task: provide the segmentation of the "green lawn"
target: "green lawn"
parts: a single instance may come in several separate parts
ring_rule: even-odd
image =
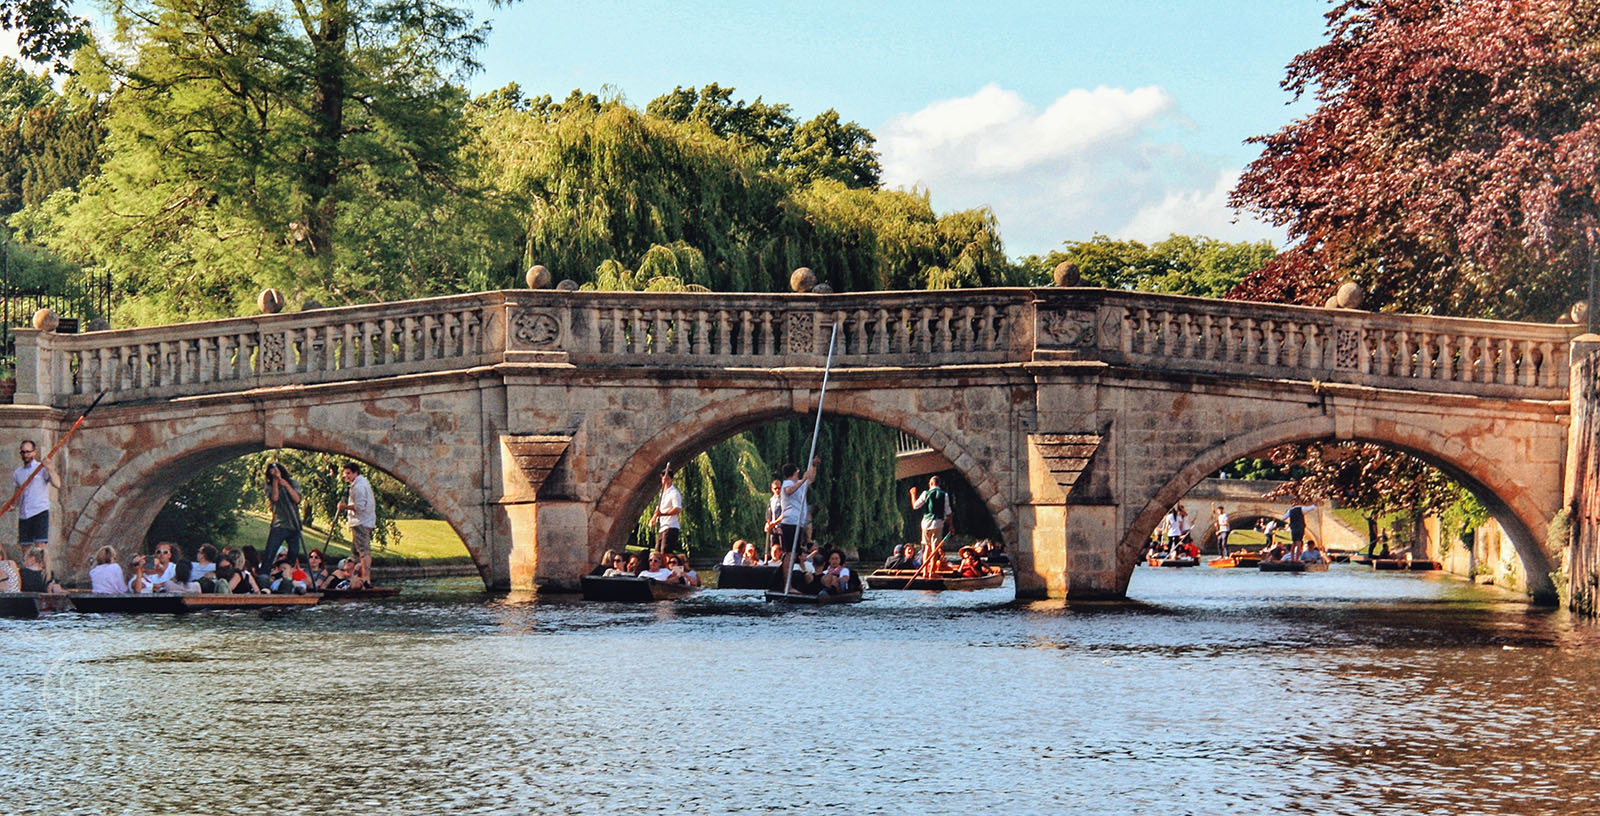
[[[435,564],[455,562],[470,563],[470,558],[463,542],[446,522],[433,520],[397,520],[396,525],[400,534],[398,542],[391,542],[387,550],[380,550],[374,540],[373,562],[380,565],[390,565],[423,562]],[[238,531],[229,542],[229,546],[241,547],[245,545],[263,546],[268,536],[269,517],[251,513],[241,515]],[[347,529],[339,524],[326,550],[331,557],[341,557],[349,553]],[[327,526],[313,526],[305,528],[303,536],[307,548],[322,548],[329,540]]]

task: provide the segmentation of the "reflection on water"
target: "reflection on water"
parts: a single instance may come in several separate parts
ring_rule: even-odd
[[[1506,595],[1439,577],[1377,574],[1344,566],[1322,576],[1139,568],[1127,604],[1008,603],[1011,587],[968,594],[877,593],[852,608],[769,609],[755,592],[708,592],[683,603],[632,607],[482,595],[469,579],[408,584],[402,598],[281,613],[209,613],[178,617],[57,615],[38,621],[0,621],[0,703],[1,791],[25,813],[311,813],[680,813],[862,812],[899,814],[1036,813],[1594,813],[1599,809],[1600,631],[1561,612],[1532,608]]]

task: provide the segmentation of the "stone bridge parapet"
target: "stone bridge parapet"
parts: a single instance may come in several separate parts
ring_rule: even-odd
[[[514,290],[84,334],[60,334],[18,329],[16,403],[67,407],[83,404],[103,391],[112,403],[452,370],[510,362],[566,363],[577,366],[648,366],[664,373],[710,369],[820,367],[827,355],[832,325],[839,325],[834,364],[838,369],[1009,364],[1059,360],[1096,361],[1151,371],[1339,383],[1432,392],[1532,399],[1566,399],[1570,327],[1336,310],[1091,289],[978,289],[970,290],[814,295],[772,294],[575,292]]]

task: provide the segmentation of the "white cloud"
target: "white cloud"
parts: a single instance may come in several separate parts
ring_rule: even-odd
[[[1161,201],[1141,208],[1121,229],[1115,231],[1116,236],[1147,242],[1161,241],[1172,234],[1201,234],[1227,241],[1253,241],[1267,238],[1280,247],[1285,241],[1282,232],[1245,214],[1236,213],[1228,205],[1228,199],[1239,178],[1239,170],[1223,170],[1218,173],[1214,184],[1208,189],[1176,189],[1169,191]]]
[[[8,57],[14,60],[21,61],[20,49],[18,45],[15,32],[8,29],[0,29],[0,58]]]
[[[1041,112],[1015,92],[990,83],[968,97],[937,101],[917,112],[893,118],[878,131],[886,186],[926,188],[940,211],[988,206],[996,212],[1009,254],[1044,253],[1070,239],[1086,239],[1097,233],[1157,241],[1171,233],[1199,233],[1236,241],[1275,237],[1272,229],[1247,218],[1237,218],[1225,203],[1237,171],[1173,143],[1171,134],[1193,128],[1170,93],[1161,87],[1076,89],[1060,96]]]

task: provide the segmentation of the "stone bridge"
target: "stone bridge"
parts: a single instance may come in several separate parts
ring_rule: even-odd
[[[196,473],[240,455],[282,446],[327,451],[380,467],[420,493],[460,534],[490,588],[570,589],[600,551],[627,541],[634,519],[653,497],[656,473],[748,428],[814,411],[831,325],[841,327],[827,411],[887,424],[922,441],[964,474],[1016,554],[1020,596],[1116,597],[1125,592],[1142,542],[1165,508],[1233,459],[1290,441],[1366,440],[1417,454],[1477,491],[1514,540],[1531,576],[1548,576],[1554,556],[1544,545],[1546,524],[1563,505],[1571,327],[1379,314],[1085,289],[1009,289],[819,295],[506,291],[87,334],[18,332],[17,404],[0,408],[0,428],[50,446],[98,393],[105,401],[55,463],[62,480],[52,517],[55,565],[62,574],[83,576],[90,551],[102,544],[135,546],[170,493]]]

